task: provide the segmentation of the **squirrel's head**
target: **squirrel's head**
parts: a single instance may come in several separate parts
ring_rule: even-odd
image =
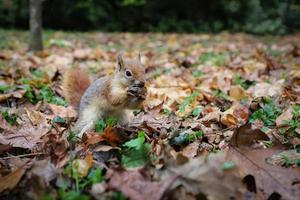
[[[118,78],[120,78],[123,85],[130,86],[128,85],[133,85],[133,84],[140,87],[144,87],[145,83],[145,69],[142,64],[141,61],[141,56],[139,53],[138,58],[130,60],[124,60],[122,54],[119,54],[117,58],[117,70]]]

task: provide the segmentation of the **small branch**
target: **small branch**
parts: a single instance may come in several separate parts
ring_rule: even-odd
[[[28,154],[24,154],[15,156],[13,155],[14,156],[9,156],[0,158],[0,160],[4,160],[13,158],[17,158],[18,156],[18,158],[30,156],[41,155],[45,154],[43,153],[30,153]]]
[[[189,88],[189,86],[185,85],[171,85],[167,86],[159,86],[153,87],[158,89],[165,88]]]

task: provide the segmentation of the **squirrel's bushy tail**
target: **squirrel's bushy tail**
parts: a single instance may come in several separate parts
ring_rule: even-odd
[[[80,100],[85,91],[89,86],[91,82],[89,75],[84,71],[80,69],[69,69],[64,73],[62,83],[63,94],[68,103],[76,108],[78,108],[80,103]]]

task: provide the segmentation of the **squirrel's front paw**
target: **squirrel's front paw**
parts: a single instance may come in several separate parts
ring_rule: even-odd
[[[146,97],[147,90],[146,87],[131,86],[130,88],[129,86],[127,93],[129,96],[136,97],[139,99],[145,99]]]

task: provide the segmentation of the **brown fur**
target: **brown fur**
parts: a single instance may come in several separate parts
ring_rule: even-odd
[[[65,72],[63,76],[63,80],[62,84],[63,94],[65,98],[70,104],[71,105],[77,108],[78,108],[79,104],[80,104],[80,100],[82,96],[91,83],[91,81],[88,74],[84,71],[80,69],[70,69]]]

